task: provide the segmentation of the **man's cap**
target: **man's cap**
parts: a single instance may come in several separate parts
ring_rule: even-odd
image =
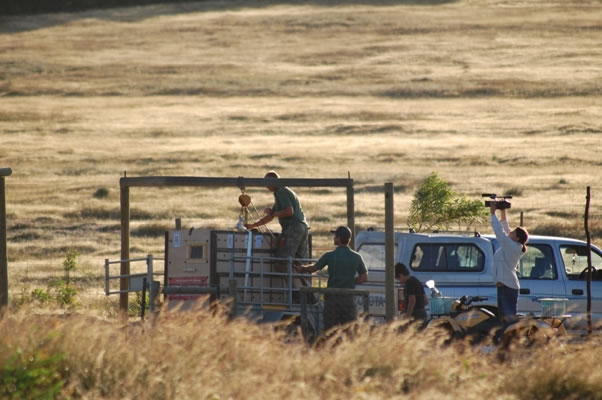
[[[346,226],[340,226],[335,229],[331,230],[331,233],[333,233],[338,237],[344,240],[349,240],[351,237],[352,233],[350,229]]]

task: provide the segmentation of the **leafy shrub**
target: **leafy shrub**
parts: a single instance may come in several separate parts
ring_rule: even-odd
[[[76,259],[79,254],[74,250],[69,250],[63,263],[63,267],[65,274],[64,279],[59,279],[54,282],[55,298],[58,304],[63,307],[72,306],[75,304],[75,299],[78,291],[72,285],[71,273],[77,268],[77,263]]]
[[[48,288],[44,289],[40,288],[35,288],[31,293],[31,299],[32,301],[36,301],[42,304],[46,304],[47,303],[51,300],[51,296],[50,291]]]
[[[140,316],[141,314],[143,297],[142,296],[142,292],[135,292],[135,300],[128,303],[129,313],[130,316]],[[150,309],[150,295],[147,289],[145,296],[145,312]]]
[[[436,172],[433,172],[415,192],[411,205],[410,213],[408,219],[408,226],[417,231],[439,229],[448,229],[452,224],[465,225],[468,230],[471,225],[477,222],[483,222],[487,216],[487,211],[480,200],[470,200],[464,196],[460,196],[453,191],[449,183],[441,179]]]
[[[64,354],[46,355],[35,351],[29,354],[25,354],[20,350],[16,350],[4,364],[0,366],[0,397],[4,399],[55,399],[60,393],[66,382],[61,373],[67,371],[63,366]]]
[[[73,250],[68,250],[65,260],[63,262],[63,268],[65,272],[65,275],[67,282],[70,278],[70,272],[75,270],[77,266],[76,259],[78,255],[79,255],[77,251]]]
[[[55,299],[59,306],[66,307],[75,305],[75,300],[78,292],[75,288],[70,285],[68,281],[61,279],[59,279],[54,283]]]

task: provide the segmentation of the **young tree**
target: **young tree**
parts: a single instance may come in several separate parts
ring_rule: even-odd
[[[464,196],[460,196],[453,191],[449,183],[443,180],[438,176],[437,172],[433,172],[416,191],[412,200],[410,213],[408,219],[408,226],[418,232],[425,230],[449,229],[452,224],[457,224],[459,229],[463,224],[468,230],[474,223],[481,223],[485,221],[488,215],[487,211],[480,200],[470,200]]]

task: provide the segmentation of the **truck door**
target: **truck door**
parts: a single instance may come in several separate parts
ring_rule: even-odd
[[[370,303],[369,312],[371,316],[384,317],[385,313],[385,246],[383,242],[364,242],[358,245],[357,251],[362,255],[368,271],[368,282],[357,286],[357,289],[370,290]],[[363,304],[361,298],[356,298],[358,311],[363,311]],[[397,255],[398,245],[396,242],[395,247],[395,255]]]
[[[587,326],[586,314],[587,308],[587,278],[585,270],[588,264],[587,257],[587,246],[579,244],[561,244],[559,247],[563,271],[565,275],[566,296],[569,301],[567,307],[567,311],[572,317],[569,321],[569,326],[576,329],[585,329]],[[591,258],[592,264],[596,269],[592,275],[592,320],[594,325],[598,325],[602,323],[602,256],[598,249],[592,248]]]
[[[517,270],[517,274],[520,280],[520,293],[518,303],[518,311],[521,313],[541,313],[541,304],[537,301],[539,298],[552,297],[566,297],[565,287],[559,272],[560,267],[556,263],[552,246],[548,244],[529,243],[527,247],[527,252],[520,260]]]

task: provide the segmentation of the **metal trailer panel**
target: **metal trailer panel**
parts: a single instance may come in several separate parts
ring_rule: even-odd
[[[167,242],[166,246],[167,250],[165,279],[166,287],[170,286],[199,288],[200,287],[209,287],[210,273],[210,250],[209,246],[210,232],[206,230],[183,229],[169,231],[167,235]],[[189,293],[166,294],[169,302],[175,300],[189,302],[194,302],[203,297],[208,295]],[[192,304],[185,304],[186,308]]]
[[[238,300],[242,303],[284,302],[284,291],[274,292],[268,289],[283,289],[287,287],[286,279],[274,277],[264,277],[260,275],[263,267],[263,273],[275,272],[273,262],[269,258],[273,257],[277,243],[278,236],[264,233],[252,232],[252,241],[250,269],[247,281],[250,287],[243,290]],[[247,263],[248,232],[218,231],[212,231],[212,275],[216,279],[215,283],[225,294],[232,267],[234,267],[234,278],[237,282],[237,288],[244,288]],[[256,258],[263,256],[267,258],[263,263]]]

